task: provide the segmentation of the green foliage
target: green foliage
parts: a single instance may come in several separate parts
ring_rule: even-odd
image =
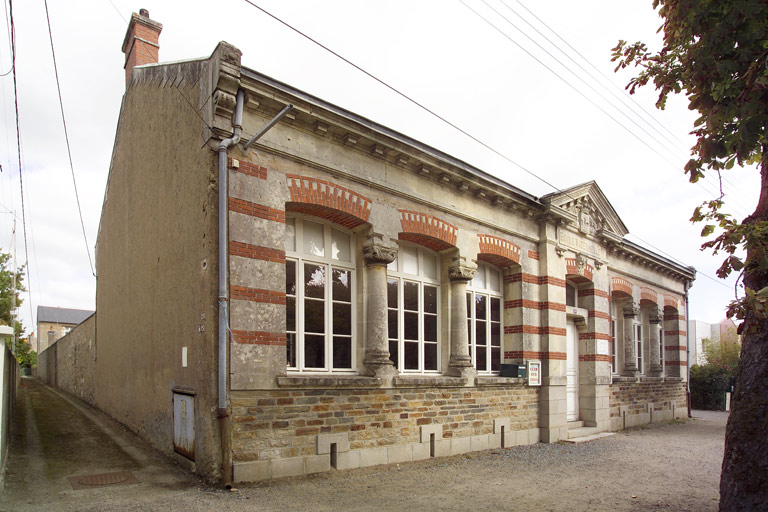
[[[37,353],[32,350],[28,340],[16,338],[15,347],[11,339],[7,339],[6,342],[7,347],[13,352],[19,365],[23,368],[31,368],[37,366]]]
[[[730,391],[731,379],[733,375],[722,368],[714,365],[706,364],[708,365],[693,365],[690,370],[691,407],[695,409],[706,410],[725,410],[725,393]]]
[[[741,348],[740,344],[720,341],[716,342],[706,339],[703,340],[703,350],[707,361],[707,365],[720,369],[726,374],[734,376],[738,367]]]
[[[659,92],[657,107],[663,109],[669,94],[685,93],[689,101],[689,109],[699,111],[692,133],[697,139],[685,169],[691,182],[697,182],[707,171],[719,173],[738,166],[760,164],[763,174],[768,174],[768,25],[768,2],[761,0],[654,0],[653,5],[663,19],[664,45],[658,53],[650,52],[645,44],[622,41],[613,49],[612,60],[618,62],[616,71],[633,65],[641,70],[626,86],[632,94],[639,87],[653,83]],[[720,211],[724,203],[722,190],[718,198],[705,202],[694,210],[692,222],[706,222],[701,235],[708,238],[719,229],[721,234],[703,244],[701,248],[725,253],[725,258],[717,273],[722,279],[732,272],[744,272],[747,297],[732,302],[727,315],[743,319],[749,311],[758,313],[758,318],[766,317],[754,308],[761,303],[750,294],[749,287],[760,289],[768,276],[768,192],[764,181],[756,213],[741,222]],[[738,249],[746,249],[748,256],[746,263],[737,254]]]
[[[9,268],[9,263],[11,259],[10,255],[6,253],[0,252],[0,324],[10,325],[13,320],[12,315],[11,306],[14,298],[16,307],[20,306],[22,302],[20,294],[26,290],[23,284],[23,278],[24,266],[16,270],[15,279],[16,292],[14,297],[13,285],[14,277],[13,269]],[[16,332],[17,339],[23,334],[23,325],[16,320],[13,325]]]

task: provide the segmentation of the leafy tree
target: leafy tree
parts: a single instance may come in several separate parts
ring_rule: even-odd
[[[639,73],[627,84],[630,91],[652,82],[659,92],[657,107],[663,109],[668,95],[684,92],[691,108],[699,113],[692,132],[697,139],[685,169],[693,183],[709,172],[720,174],[736,165],[758,165],[761,180],[759,200],[754,213],[740,222],[722,211],[723,194],[695,208],[692,221],[705,223],[701,236],[709,237],[719,230],[715,237],[705,242],[701,248],[726,255],[717,275],[724,277],[735,271],[743,278],[745,295],[731,303],[727,314],[742,319],[743,345],[726,433],[726,443],[720,485],[720,510],[758,510],[768,504],[768,451],[766,417],[768,409],[768,22],[768,3],[764,0],[654,0],[653,5],[663,20],[663,48],[657,53],[650,52],[644,44],[621,41],[613,51],[613,60],[618,62],[617,70],[632,65],[639,67]],[[746,249],[746,259],[739,258],[738,249]]]
[[[12,339],[6,339],[6,344],[10,350],[14,353],[17,361],[22,368],[31,368],[37,366],[37,353],[32,350],[28,340],[17,338],[14,346]]]
[[[706,364],[722,370],[726,374],[734,376],[738,367],[741,347],[738,343],[720,340],[719,342],[710,340],[706,338],[702,340],[703,348],[707,363]]]
[[[11,258],[10,254],[6,253],[0,252],[0,323],[7,325],[13,325],[15,330],[17,340],[21,337],[24,329],[20,321],[14,321],[11,308],[15,299],[15,307],[19,307],[22,302],[20,295],[26,290],[23,284],[24,265],[15,271],[15,297],[14,294],[14,272],[9,265]]]

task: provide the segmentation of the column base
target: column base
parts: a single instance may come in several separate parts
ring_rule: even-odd
[[[663,369],[661,365],[651,365],[649,371],[649,376],[654,377],[659,377],[663,375]]]
[[[468,380],[468,385],[474,383],[474,379],[477,375],[476,369],[472,366],[461,366],[458,365],[454,366],[449,366],[449,367],[446,373],[447,376],[464,378]]]
[[[626,367],[621,373],[622,376],[627,377],[636,377],[640,374],[639,373],[638,369],[635,367]]]

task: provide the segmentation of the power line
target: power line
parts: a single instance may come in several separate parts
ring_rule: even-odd
[[[402,97],[465,135],[488,149],[499,156],[512,163],[539,180],[548,185],[557,192],[562,193],[575,200],[575,198],[568,193],[563,191],[526,168],[518,164],[488,145],[431,110],[392,86],[317,41],[281,19],[270,13],[254,3],[250,0],[244,0],[244,1],[280,23],[338,58]],[[635,235],[632,235],[637,239],[666,255],[683,266],[688,266],[678,259],[659,249]],[[730,287],[693,267],[699,274],[701,274],[729,288]]]
[[[49,14],[47,0],[44,0],[45,9],[51,49],[56,80],[57,89],[61,115],[64,131],[70,168],[79,216],[84,240],[88,257],[89,264],[92,274],[95,275],[84,223],[75,176],[74,168],[72,158],[67,126],[64,111],[57,65]]]

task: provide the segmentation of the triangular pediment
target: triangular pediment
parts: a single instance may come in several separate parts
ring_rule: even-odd
[[[595,181],[591,181],[541,197],[541,202],[555,209],[569,213],[570,218],[574,219],[573,224],[582,234],[618,239],[622,239],[628,232],[627,228]]]

